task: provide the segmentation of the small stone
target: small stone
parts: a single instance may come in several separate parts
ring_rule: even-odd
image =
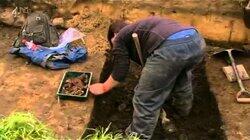
[[[182,133],[179,135],[179,139],[177,140],[188,140],[188,138],[187,134]]]
[[[102,104],[106,104],[106,101],[102,101]]]
[[[124,103],[123,103],[119,105],[118,108],[119,111],[124,111],[122,110],[126,109],[127,105]]]
[[[169,123],[162,124],[163,128],[163,129],[165,132],[165,133],[169,134],[174,133],[178,131],[174,123],[173,122],[169,122]]]
[[[52,21],[53,25],[58,26],[62,26],[63,28],[64,24],[64,19],[62,18],[54,18]]]
[[[6,9],[2,9],[0,12],[1,12],[0,15],[0,21],[8,25],[19,27],[21,27],[23,24],[25,20],[24,15],[20,14],[19,16],[18,14],[16,18],[15,19],[12,13],[12,11],[15,9],[11,8],[4,8]]]
[[[176,9],[172,9],[172,13],[177,13]]]
[[[115,121],[119,120],[118,116],[116,115],[114,115],[110,117],[110,120],[114,122]]]
[[[208,135],[211,137],[215,137],[216,135],[216,130],[212,128],[208,130]]]

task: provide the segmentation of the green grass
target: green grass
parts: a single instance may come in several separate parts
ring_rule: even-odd
[[[33,115],[29,113],[16,112],[9,115],[10,116],[0,118],[0,140],[55,140],[57,139],[55,133],[40,121]],[[127,135],[124,136],[122,133],[116,132],[118,133],[110,132],[109,133],[110,126],[110,124],[107,128],[103,128],[103,127],[95,129],[87,129],[94,132],[82,139],[85,140],[140,140],[138,135],[133,134]]]
[[[110,126],[110,124],[107,128],[99,127],[101,128],[93,129],[87,129],[94,132],[93,133],[88,135],[87,136],[82,139],[84,140],[140,140],[139,136],[135,134],[125,135],[125,136],[118,132],[117,133],[111,132],[109,132]]]
[[[10,114],[8,117],[4,117],[0,119],[0,140],[53,140],[55,139],[55,135],[52,130],[51,130],[45,125],[36,118],[35,117],[35,116],[30,113],[25,113],[18,112]]]

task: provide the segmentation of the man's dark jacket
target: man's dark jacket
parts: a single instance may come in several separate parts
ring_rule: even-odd
[[[133,32],[138,34],[138,36],[142,52],[143,58],[144,63],[145,63],[148,56],[163,43],[165,39],[166,39],[173,34],[177,32],[185,30],[194,28],[195,27],[181,25],[175,21],[173,20],[163,18],[159,17],[150,17],[148,18],[126,26],[120,30],[116,37],[115,37],[113,46],[112,53],[114,57],[112,66],[113,64],[112,72],[111,74],[114,79],[119,82],[124,80],[129,69],[130,59],[140,64],[140,60],[132,37]]]

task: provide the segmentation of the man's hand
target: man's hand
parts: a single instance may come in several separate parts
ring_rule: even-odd
[[[90,85],[89,89],[90,87],[90,92],[94,94],[95,95],[100,95],[105,93],[106,91],[107,93],[107,89],[105,89],[105,87],[103,83],[97,83]]]
[[[109,91],[110,90],[114,87],[118,85],[119,83],[119,82],[114,80],[111,75],[110,75],[108,79],[103,83],[97,83],[90,85],[90,92],[94,94],[95,95],[99,95],[104,94],[104,93]]]

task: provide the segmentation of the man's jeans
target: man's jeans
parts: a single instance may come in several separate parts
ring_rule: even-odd
[[[144,68],[143,68],[141,76],[138,84],[134,90],[135,94],[134,93],[133,103],[134,109],[132,122],[125,132],[130,133],[135,132],[142,136],[143,139],[151,139],[154,130],[157,123],[159,117],[160,111],[163,105],[167,98],[171,97],[173,100],[172,104],[175,109],[180,115],[184,116],[188,115],[191,109],[192,105],[193,98],[191,78],[191,69],[197,64],[202,61],[205,51],[205,42],[203,38],[196,32],[194,35],[179,39],[173,40],[167,40],[157,49],[148,57]]]

